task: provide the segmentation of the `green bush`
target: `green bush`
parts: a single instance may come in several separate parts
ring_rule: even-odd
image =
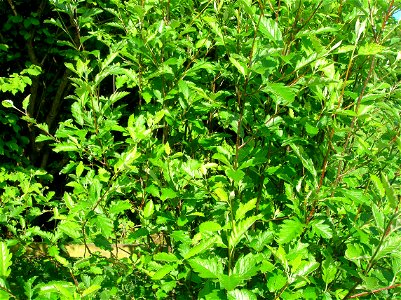
[[[54,162],[36,170],[28,165],[11,172],[10,166],[0,169],[0,185],[2,240],[0,247],[0,293],[3,298],[56,299],[275,299],[345,299],[366,296],[372,299],[394,299],[400,296],[401,242],[399,214],[400,190],[400,25],[392,16],[400,2],[372,1],[213,1],[91,1],[51,0],[51,10],[43,23],[47,35],[58,42],[57,55],[62,55],[70,85],[62,90],[68,96],[57,106],[60,119],[37,117],[29,112],[30,96],[24,101],[3,100],[4,114],[18,112],[35,134],[34,145],[50,146]],[[91,257],[76,259],[68,256],[65,245],[84,244]],[[25,250],[35,240],[47,245],[45,256],[40,259],[27,256]],[[132,244],[135,248],[128,258],[118,259],[112,247],[119,244]],[[91,251],[90,243],[111,253],[109,259]],[[20,270],[27,264],[34,265],[28,277]],[[5,86],[3,92],[24,91],[19,88]],[[12,253],[12,246],[18,243],[25,245]],[[14,117],[10,123],[19,136]],[[44,191],[49,187],[62,186],[54,191]],[[37,224],[39,215],[44,225]],[[47,115],[39,109],[38,116]]]

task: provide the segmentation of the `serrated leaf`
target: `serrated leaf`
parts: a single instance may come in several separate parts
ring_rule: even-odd
[[[265,92],[270,93],[277,97],[280,102],[284,102],[286,104],[292,103],[295,99],[295,94],[292,88],[282,83],[278,83],[268,82],[264,90]]]
[[[229,245],[231,249],[234,249],[235,247],[242,238],[245,233],[251,225],[252,226],[260,217],[258,216],[251,216],[235,224],[232,230],[231,234],[229,238]]]
[[[11,271],[10,267],[12,264],[12,255],[8,248],[6,243],[4,242],[0,242],[0,277],[5,278],[6,278],[10,275]]]
[[[214,190],[214,192],[217,196],[222,202],[227,202],[228,200],[228,195],[226,191],[222,188],[218,188]]]
[[[162,279],[168,274],[172,271],[176,269],[176,265],[166,265],[164,266],[153,274],[152,279],[153,280],[160,280]]]
[[[241,203],[240,203],[238,208],[236,211],[235,215],[235,219],[238,221],[241,219],[245,217],[246,213],[254,209],[256,206],[257,199],[256,198],[252,199],[245,204]]]
[[[385,47],[381,45],[374,43],[370,43],[360,47],[358,51],[358,55],[375,55],[380,53],[384,51],[385,49]]]
[[[74,239],[79,239],[81,236],[81,226],[75,222],[71,221],[62,221],[58,226],[58,230],[59,230],[64,233],[70,237]]]
[[[213,236],[212,238],[209,238],[202,241],[198,244],[190,249],[184,256],[184,259],[188,259],[192,257],[205,251],[210,248],[217,242],[218,238],[217,236]]]
[[[201,223],[199,227],[199,232],[212,232],[221,230],[221,225],[215,222],[211,221],[207,221],[202,223]]]
[[[238,169],[239,170],[235,170],[231,168],[227,168],[225,172],[227,176],[237,184],[244,178],[245,174],[244,172]]]
[[[382,183],[378,177],[376,175],[372,174],[370,176],[371,181],[375,184],[374,185],[379,193],[380,197],[384,197],[385,195],[385,190]]]
[[[92,285],[86,289],[82,292],[81,297],[83,297],[93,294],[98,291],[101,287],[100,285],[95,284],[93,285]]]
[[[223,273],[223,266],[221,262],[216,257],[207,259],[203,259],[196,257],[197,258],[190,259],[188,262],[192,268],[197,274],[198,272],[199,277],[204,278],[212,279],[219,278]]]
[[[40,142],[50,141],[54,141],[54,138],[53,137],[41,134],[40,134],[36,137],[35,142],[39,143]]]
[[[337,272],[337,268],[336,266],[333,262],[331,258],[327,258],[322,264],[322,271],[323,269],[322,277],[323,281],[327,284],[326,285],[332,282],[335,278]]]
[[[224,274],[219,277],[219,282],[222,288],[226,289],[227,291],[231,291],[235,289],[237,286],[241,285],[242,281],[236,274],[226,275]]]
[[[278,23],[272,18],[264,17],[264,16],[260,19],[260,23],[257,19],[260,17],[255,14],[254,13],[256,23],[259,23],[259,28],[260,32],[267,38],[278,44],[278,42],[282,41],[282,34],[279,27]]]
[[[395,195],[394,190],[390,184],[388,180],[386,175],[383,173],[382,172],[381,177],[383,186],[384,186],[386,197],[389,203],[391,208],[395,209],[397,206],[397,200]]]
[[[85,167],[84,166],[84,165],[82,161],[80,161],[76,168],[76,175],[78,178],[82,175],[82,171],[83,172]]]
[[[254,276],[259,272],[260,268],[261,256],[253,254],[254,253],[250,253],[246,255],[241,257],[236,261],[232,274],[234,274],[238,276],[241,280],[246,281],[253,277]]]
[[[94,222],[103,234],[104,237],[106,238],[110,237],[113,231],[113,224],[112,220],[104,215],[99,215],[95,217]]]
[[[293,143],[289,143],[290,146],[301,161],[303,166],[311,173],[314,179],[315,181],[317,177],[317,173],[312,160],[304,153],[301,148],[294,144]]]
[[[303,262],[301,265],[293,275],[302,277],[308,275],[317,269],[320,265],[318,262],[314,261],[310,261],[306,262]]]
[[[24,99],[22,103],[22,108],[23,106],[24,111],[27,111],[27,109],[29,105],[30,98],[30,94],[28,95],[24,98]]]
[[[178,259],[173,253],[169,253],[162,252],[155,254],[153,257],[154,260],[157,261],[175,262],[179,260]]]
[[[71,143],[56,143],[54,149],[52,150],[58,153],[59,152],[66,152],[77,151],[78,149],[78,148],[75,144]]]
[[[281,244],[285,244],[290,242],[298,237],[302,234],[304,226],[303,222],[302,224],[298,219],[287,219],[280,225],[280,229],[278,235],[278,243]]]
[[[379,209],[373,202],[372,207],[372,211],[374,219],[376,224],[379,229],[384,230],[385,222],[385,216],[383,212],[379,210]]]
[[[228,291],[227,294],[227,299],[230,300],[257,300],[257,299],[256,295],[252,292],[248,290],[244,289],[238,290],[240,289],[234,289],[236,290]]]
[[[267,286],[270,292],[273,292],[281,290],[287,283],[287,277],[286,277],[280,273],[273,273],[275,274],[270,274],[270,275],[267,282]]]
[[[323,220],[319,220],[319,221],[312,222],[312,227],[314,232],[318,235],[324,238],[328,239],[332,238],[333,235],[331,227],[327,224],[325,224]]]
[[[248,72],[247,66],[242,63],[241,63],[234,58],[235,57],[231,56],[229,58],[230,61],[245,78]]]

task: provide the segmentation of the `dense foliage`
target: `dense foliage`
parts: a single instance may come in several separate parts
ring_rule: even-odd
[[[0,299],[347,299],[365,296],[370,299],[395,299],[401,296],[400,172],[401,26],[392,16],[401,3],[393,0],[236,0],[110,0],[44,0],[36,1],[8,0],[0,2],[2,25],[0,29],[0,89],[2,104],[0,113]],[[83,244],[89,257],[70,258],[66,246],[71,244]],[[121,244],[131,244],[133,250],[122,259],[116,251]],[[44,249],[40,258],[30,250],[40,242]],[[108,258],[93,250],[92,244],[110,253]]]

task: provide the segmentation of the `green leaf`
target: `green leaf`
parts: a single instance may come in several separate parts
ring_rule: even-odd
[[[149,200],[146,204],[143,210],[143,215],[145,219],[147,219],[153,215],[154,209],[154,204],[152,200]]]
[[[379,44],[374,43],[370,43],[360,47],[358,51],[358,55],[375,55],[383,52],[386,48],[383,46]]]
[[[386,197],[389,203],[391,208],[395,209],[397,207],[398,203],[398,202],[395,195],[394,190],[390,184],[388,180],[386,175],[383,172],[381,175],[382,183],[384,187],[386,195]]]
[[[317,175],[317,173],[312,160],[306,155],[303,150],[301,150],[303,149],[292,143],[289,143],[290,146],[301,161],[303,166],[311,173],[315,181],[316,181]]]
[[[282,34],[278,24],[274,19],[269,17],[269,18],[263,16],[260,20],[259,27],[260,32],[267,38],[273,41],[277,46],[278,42],[282,41]],[[255,21],[258,23],[259,16],[255,14],[254,13]]]
[[[4,100],[3,99],[2,104],[5,108],[13,108],[14,106],[13,101],[11,100]]]
[[[270,275],[267,282],[267,286],[270,292],[275,292],[281,290],[287,283],[287,277],[286,277],[280,272],[281,273],[276,273],[270,274]]]
[[[160,280],[162,279],[168,274],[172,271],[176,269],[177,265],[173,264],[175,265],[166,265],[161,268],[153,274],[152,279],[153,280]]]
[[[278,235],[278,243],[281,244],[285,244],[290,242],[294,240],[302,234],[304,228],[304,224],[299,221],[299,220],[295,218],[296,219],[290,219],[284,220],[283,224],[280,225],[280,229]]]
[[[227,168],[225,172],[227,176],[237,184],[244,178],[245,174],[243,171],[239,170],[235,170],[231,168]]]
[[[218,238],[217,236],[213,236],[212,238],[209,238],[202,241],[198,244],[190,249],[184,256],[184,259],[188,259],[205,251],[208,249],[209,249],[217,242]]]
[[[324,223],[324,220],[315,221],[315,219],[311,224],[314,232],[318,235],[324,238],[328,239],[332,238],[333,235],[332,230],[329,225]]]
[[[39,143],[42,142],[50,141],[54,141],[54,138],[53,137],[41,134],[40,134],[36,137],[35,142]]]
[[[246,255],[241,257],[236,261],[232,274],[234,274],[238,276],[241,280],[246,281],[253,277],[254,276],[259,272],[260,268],[261,257],[260,255],[256,255],[252,253],[250,253]]]
[[[337,268],[332,259],[331,258],[327,258],[322,264],[322,271],[323,269],[322,278],[323,280],[326,284],[327,285],[333,281],[334,281],[337,272]]]
[[[236,290],[228,291],[227,294],[227,299],[230,300],[257,300],[257,299],[256,295],[252,292],[248,290],[244,289],[238,290],[240,289],[234,289]]]
[[[178,260],[178,259],[173,253],[169,253],[162,252],[155,254],[153,257],[155,261],[160,261],[173,262],[177,262]]]
[[[379,208],[373,202],[372,204],[372,211],[374,219],[376,224],[379,229],[384,230],[385,222],[385,216],[383,212],[379,210]]]
[[[55,144],[55,146],[53,150],[54,151],[58,153],[59,152],[74,152],[78,150],[78,146],[72,143],[62,142],[63,143],[59,143]]]
[[[162,188],[162,193],[160,198],[163,202],[164,201],[167,199],[173,199],[173,198],[177,197],[177,193],[175,191],[170,188]]]
[[[9,250],[6,243],[4,242],[0,242],[0,277],[5,278],[6,278],[10,275],[11,271],[10,267],[12,264],[12,255]]]
[[[235,59],[233,55],[232,54],[229,58],[230,61],[243,76],[246,77],[248,73],[248,69],[246,65],[247,64],[242,63]]]
[[[227,291],[231,291],[235,289],[237,286],[241,285],[242,281],[236,274],[226,275],[224,274],[219,277],[219,282],[222,288],[226,289]]]
[[[211,221],[207,221],[202,223],[201,223],[199,227],[199,232],[212,232],[221,230],[221,225],[215,222]]]
[[[292,88],[282,83],[279,83],[267,82],[265,87],[264,90],[266,93],[272,94],[276,97],[279,102],[283,102],[284,105],[291,103],[295,100],[295,94]]]
[[[30,94],[28,95],[24,98],[24,99],[22,103],[22,108],[23,106],[24,111],[27,111],[27,109],[29,105],[30,98]]]
[[[238,208],[236,211],[235,215],[235,219],[238,221],[244,218],[247,212],[248,212],[254,209],[256,206],[257,199],[256,198],[252,199],[245,204],[241,203],[240,203]]]
[[[235,224],[233,229],[229,238],[229,245],[231,249],[234,249],[235,247],[242,238],[247,231],[249,227],[253,225],[256,221],[260,219],[260,217],[258,216],[251,216]]]
[[[95,294],[101,287],[101,285],[93,284],[82,292],[81,297],[85,297],[91,295],[91,294]]]
[[[216,257],[207,259],[203,259],[196,257],[197,258],[190,259],[188,262],[189,264],[196,273],[198,273],[199,277],[204,278],[212,279],[219,278],[223,273],[223,266],[220,260]]]
[[[96,223],[97,228],[99,228],[105,238],[109,238],[112,235],[113,231],[113,223],[111,219],[104,215],[97,215],[94,220],[95,225]]]
[[[371,181],[375,184],[374,185],[379,193],[380,197],[384,197],[386,192],[384,187],[382,183],[378,177],[376,175],[372,174],[370,176]]]
[[[79,239],[81,236],[81,226],[75,222],[71,221],[61,221],[61,222],[58,226],[58,230],[59,230],[64,233],[70,237],[74,239]]]
[[[218,188],[214,190],[215,195],[216,194],[220,201],[225,202],[229,201],[228,200],[228,195],[226,191],[222,188]]]

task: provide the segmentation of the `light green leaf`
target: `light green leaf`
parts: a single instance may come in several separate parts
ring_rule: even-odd
[[[374,55],[378,54],[382,52],[386,49],[384,46],[374,43],[369,43],[371,44],[367,44],[360,47],[358,51],[358,55],[365,55],[363,56],[370,55]]]
[[[212,232],[221,230],[221,225],[215,222],[211,221],[207,221],[202,223],[201,223],[199,227],[199,232]]]
[[[30,94],[28,95],[24,98],[24,99],[22,103],[22,108],[23,106],[24,111],[27,111],[27,109],[29,105],[30,98]]]
[[[259,27],[260,32],[267,38],[274,42],[278,46],[278,42],[282,41],[282,34],[278,24],[273,18],[263,16],[260,20]],[[255,14],[254,13],[255,21],[258,23],[259,16]]]
[[[196,257],[197,258],[190,259],[188,262],[194,271],[198,273],[199,277],[204,278],[208,278],[212,279],[217,278],[223,274],[223,266],[220,260],[219,261],[217,257],[207,259],[203,259]]]
[[[173,264],[175,265],[166,265],[164,266],[153,274],[152,279],[153,280],[160,280],[162,279],[168,274],[172,271],[176,269],[177,265]]]
[[[4,100],[3,99],[2,104],[5,108],[13,108],[14,106],[13,101],[11,100]]]
[[[379,210],[379,209],[376,204],[372,203],[372,211],[374,219],[376,224],[379,229],[384,230],[385,222],[385,216],[383,212]]]
[[[322,269],[323,271],[322,278],[326,285],[332,282],[335,278],[337,272],[337,268],[332,259],[331,258],[327,258],[322,264]]]
[[[270,274],[268,279],[267,286],[270,292],[273,292],[281,290],[286,284],[287,282],[287,277],[280,273],[272,273],[274,274]]]
[[[202,241],[198,244],[190,249],[184,256],[184,259],[188,259],[209,249],[217,242],[218,238],[217,236],[213,236],[212,238],[209,238]]]
[[[160,198],[163,202],[164,201],[167,199],[173,199],[173,198],[177,197],[177,193],[175,191],[170,188],[162,188],[162,193]]]
[[[256,198],[252,199],[245,204],[241,203],[240,203],[238,208],[236,211],[235,215],[235,219],[238,221],[243,218],[244,218],[247,212],[253,210],[256,206],[257,199]]]
[[[226,289],[227,291],[231,291],[235,289],[237,286],[241,285],[242,281],[236,274],[226,275],[224,274],[219,277],[219,282],[222,288]]]
[[[227,176],[237,184],[244,178],[245,174],[243,171],[239,170],[235,170],[231,168],[227,168],[225,172]]]
[[[160,261],[173,262],[177,262],[178,260],[178,259],[173,253],[169,253],[162,252],[155,254],[153,257],[155,261]]]
[[[253,277],[254,276],[260,271],[260,267],[259,265],[261,261],[261,257],[260,255],[256,255],[252,253],[250,253],[246,255],[241,257],[236,261],[232,274],[234,274],[238,276],[242,281],[246,281]]]
[[[247,231],[249,227],[253,225],[256,221],[260,219],[260,217],[258,216],[251,216],[235,224],[233,229],[229,238],[229,247],[232,249],[236,248],[235,247],[242,238],[243,236]]]
[[[149,200],[146,204],[143,210],[143,215],[145,219],[147,219],[153,215],[154,209],[154,204],[152,200]]]
[[[58,153],[59,152],[69,152],[73,151],[74,152],[78,150],[78,148],[75,144],[71,143],[63,142],[64,143],[59,143],[55,144],[55,146],[53,150],[54,151]]]
[[[303,166],[311,173],[315,181],[316,181],[317,175],[316,169],[315,168],[313,162],[302,149],[296,145],[292,143],[289,143],[290,146],[301,161]]]
[[[220,201],[225,202],[229,201],[228,200],[228,195],[226,191],[222,188],[218,188],[214,190],[214,192],[220,200]]]
[[[4,242],[0,242],[0,277],[5,278],[6,278],[10,275],[11,271],[10,267],[12,264],[12,255],[9,250],[6,243]]]
[[[71,221],[61,221],[61,222],[58,226],[58,230],[59,230],[64,233],[70,237],[74,239],[79,239],[81,236],[81,226],[75,222]]]
[[[384,197],[385,195],[385,189],[381,181],[376,175],[372,174],[370,176],[371,181],[375,184],[374,185],[379,193],[380,197]]]
[[[390,184],[387,178],[386,174],[382,173],[381,175],[382,183],[384,187],[386,195],[386,197],[389,203],[391,208],[395,209],[397,206],[398,202],[395,195],[394,190]]]
[[[232,54],[229,58],[230,61],[243,76],[246,77],[248,73],[248,69],[245,63],[240,62],[233,57],[233,55]]]
[[[93,285],[92,285],[86,289],[82,292],[81,297],[83,297],[96,293],[96,291],[97,291],[102,287],[99,285],[95,284]]]
[[[284,220],[283,224],[280,225],[280,229],[278,235],[278,243],[281,244],[285,244],[290,242],[298,237],[302,234],[304,228],[304,224],[299,221],[299,220],[295,218],[296,219],[290,219]]]
[[[295,100],[295,94],[292,88],[288,86],[287,86],[283,83],[279,83],[267,82],[265,87],[264,90],[266,93],[272,94],[276,97],[279,102],[283,102],[284,105],[291,103]]]
[[[332,230],[329,225],[324,223],[324,220],[318,220],[320,221],[315,221],[311,222],[312,227],[314,232],[318,235],[324,238],[328,239],[332,238],[333,234]]]
[[[234,289],[236,290],[228,291],[227,294],[227,299],[230,300],[257,300],[257,299],[256,295],[252,292],[248,290],[244,289],[238,290],[240,289]]]

